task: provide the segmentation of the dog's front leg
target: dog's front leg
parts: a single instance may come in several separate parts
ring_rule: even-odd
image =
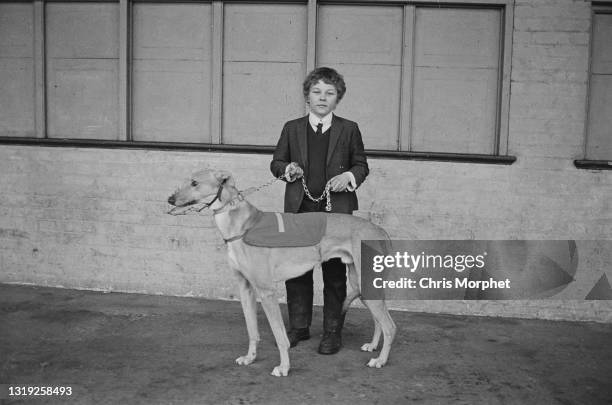
[[[270,290],[261,291],[261,296],[262,304],[271,328],[275,338],[280,355],[280,365],[274,368],[271,374],[278,377],[283,376],[287,376],[290,368],[290,364],[288,351],[289,347],[289,342],[284,325],[280,308],[274,290],[270,288]]]
[[[253,362],[256,358],[257,350],[257,346],[260,339],[258,330],[257,313],[257,305],[255,292],[249,281],[238,271],[234,270],[238,280],[242,307],[246,322],[249,339],[249,345],[247,354],[236,359],[236,363],[240,365],[247,365]]]

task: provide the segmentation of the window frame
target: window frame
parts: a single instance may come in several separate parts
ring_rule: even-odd
[[[34,107],[35,111],[35,137],[0,137],[0,144],[11,144],[57,146],[204,151],[213,151],[239,153],[272,153],[274,146],[222,144],[222,80],[214,80],[223,76],[223,10],[225,4],[245,2],[245,0],[30,0],[13,0],[17,2],[28,2],[32,4],[34,15],[35,83]],[[131,96],[132,74],[131,47],[133,22],[132,17],[132,4],[137,3],[175,3],[192,2],[212,4],[213,37],[212,41],[212,98],[210,128],[210,143],[154,142],[133,140],[131,128],[132,103]],[[45,62],[45,6],[53,2],[80,2],[119,3],[119,67],[118,140],[47,138]],[[367,156],[394,159],[450,161],[477,163],[512,164],[517,158],[508,154],[508,135],[513,13],[515,0],[466,0],[449,2],[441,5],[438,0],[423,0],[417,1],[395,0],[281,0],[276,3],[307,4],[307,22],[306,71],[312,70],[316,65],[317,14],[319,5],[401,5],[404,9],[404,19],[415,14],[416,7],[492,8],[499,9],[501,14],[499,47],[500,51],[496,121],[495,146],[492,154],[444,153],[432,152],[416,152],[396,150],[367,150]],[[406,124],[404,116],[400,116],[400,129],[398,135],[398,142],[406,136],[403,132]],[[413,68],[402,66],[402,71]],[[402,82],[402,92],[406,84]],[[404,29],[404,42],[407,35]]]
[[[574,165],[579,169],[598,170],[612,170],[612,156],[607,160],[600,160],[590,159],[587,157],[589,144],[589,119],[591,99],[591,88],[593,75],[592,70],[594,43],[593,39],[594,35],[594,22],[596,14],[612,14],[612,1],[598,1],[592,3],[591,12],[591,25],[589,35],[589,59],[587,85],[587,95],[585,105],[584,141],[583,144],[583,159],[578,159],[574,161]]]

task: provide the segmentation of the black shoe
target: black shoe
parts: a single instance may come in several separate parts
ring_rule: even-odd
[[[291,329],[287,334],[289,339],[290,345],[290,347],[294,347],[300,342],[298,341],[307,340],[310,338],[309,328],[300,328],[298,329]]]
[[[318,348],[318,353],[326,355],[330,355],[339,352],[342,345],[341,340],[341,336],[340,332],[325,332]]]

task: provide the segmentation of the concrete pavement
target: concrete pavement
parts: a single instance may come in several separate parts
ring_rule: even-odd
[[[334,357],[316,354],[323,316],[319,307],[315,309],[311,340],[301,343],[290,351],[292,367],[288,378],[276,378],[268,375],[279,359],[270,329],[260,308],[259,319],[262,340],[257,361],[249,366],[237,366],[233,360],[247,351],[247,334],[239,303],[201,299],[82,291],[8,285],[0,284],[0,384],[73,385],[73,396],[65,397],[5,399],[4,403],[141,404],[562,404],[603,404],[612,402],[612,325],[604,324],[422,314],[393,311],[392,315],[399,328],[389,364],[384,369],[372,370],[364,366],[371,354],[359,352],[360,345],[369,340],[374,327],[368,311],[352,308],[347,316],[343,349]]]

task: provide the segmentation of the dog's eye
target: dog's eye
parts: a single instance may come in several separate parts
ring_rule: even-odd
[[[198,186],[198,182],[196,180],[192,180],[191,182],[191,186],[193,187],[197,187]]]

